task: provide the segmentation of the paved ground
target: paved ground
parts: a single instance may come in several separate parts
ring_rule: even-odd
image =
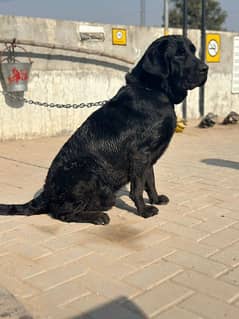
[[[35,319],[137,319],[149,318],[160,319],[235,319],[239,318],[239,137],[239,125],[228,127],[217,126],[211,129],[202,130],[191,127],[187,128],[183,134],[176,134],[169,149],[156,167],[158,189],[169,196],[171,200],[170,204],[161,208],[158,216],[145,220],[135,215],[135,209],[128,197],[127,189],[122,190],[118,197],[117,206],[110,211],[111,224],[107,226],[95,226],[87,224],[66,224],[44,215],[32,217],[0,217],[0,284],[11,292]],[[0,143],[0,202],[23,202],[31,198],[41,188],[48,166],[54,155],[66,138],[58,137],[49,139]]]

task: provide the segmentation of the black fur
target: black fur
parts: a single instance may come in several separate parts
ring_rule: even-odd
[[[130,197],[136,205],[138,214],[146,218],[157,214],[158,209],[150,205],[146,205],[143,199],[143,190],[147,192],[151,204],[167,204],[168,198],[164,195],[158,196],[155,186],[153,166],[167,148],[176,127],[176,118],[173,104],[179,103],[186,97],[187,91],[204,84],[206,80],[208,67],[195,56],[195,48],[191,41],[181,36],[167,36],[154,41],[149,47],[141,59],[131,72],[126,75],[126,85],[121,88],[118,93],[101,108],[91,115],[64,145],[53,161],[47,176],[42,194],[37,198],[23,205],[0,205],[0,215],[28,215],[44,213],[48,213],[54,217],[69,222],[88,222],[96,224],[109,224],[109,216],[102,212],[108,210],[115,204],[115,193],[125,184],[130,183]]]

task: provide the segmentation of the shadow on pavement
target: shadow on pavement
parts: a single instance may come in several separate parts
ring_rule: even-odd
[[[125,210],[136,215],[137,215],[137,211],[136,208],[133,207],[129,205],[124,201],[120,198],[118,196],[115,204],[115,208],[116,207],[120,209]]]
[[[125,297],[120,297],[108,303],[102,305],[82,314],[74,317],[69,318],[71,319],[146,319],[148,318],[144,312],[136,305]]]
[[[238,162],[227,160],[213,158],[211,159],[204,159],[200,161],[203,163],[209,165],[224,167],[228,168],[235,169],[239,170],[239,162]]]
[[[10,293],[7,289],[3,288],[0,287],[0,318],[11,319],[33,319],[33,317],[28,313],[27,312],[23,305],[15,298],[13,294]]]

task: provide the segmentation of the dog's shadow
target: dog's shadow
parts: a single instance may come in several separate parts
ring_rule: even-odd
[[[124,187],[123,187],[118,191],[116,199],[116,202],[114,206],[120,209],[125,210],[131,213],[136,214],[137,214],[137,209],[131,206],[122,199],[122,197],[126,196],[129,197],[129,192],[126,186]]]
[[[114,206],[120,209],[128,211],[128,212],[133,213],[137,215],[137,213],[136,208],[134,208],[129,205],[125,202],[119,197],[117,197],[116,202]]]
[[[135,208],[133,201],[131,206],[122,199],[122,197],[127,196],[125,197],[130,198],[129,195],[129,191],[127,188],[127,186],[124,186],[117,192],[116,197],[116,202],[114,206],[120,209],[125,210],[128,212],[132,213],[138,216],[136,206]],[[144,201],[145,203],[149,203],[149,199],[144,197]]]

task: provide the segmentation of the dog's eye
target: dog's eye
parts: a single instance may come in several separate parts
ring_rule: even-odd
[[[182,47],[178,49],[177,54],[177,55],[181,56],[179,55],[184,55],[186,51],[185,48]]]

